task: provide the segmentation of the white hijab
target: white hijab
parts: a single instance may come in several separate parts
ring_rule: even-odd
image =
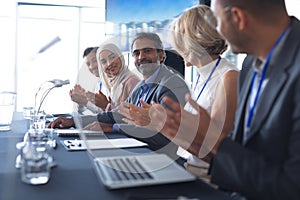
[[[134,75],[134,73],[129,70],[127,65],[125,65],[125,60],[123,55],[121,51],[115,44],[111,43],[107,43],[100,45],[98,49],[96,55],[97,55],[97,59],[98,65],[101,67],[98,67],[99,73],[103,86],[110,92],[110,96],[112,100],[112,101],[113,106],[116,102],[118,102],[124,86],[123,84],[129,77]],[[100,53],[104,50],[108,50],[112,52],[118,56],[121,60],[122,65],[118,74],[114,75],[110,75],[104,72],[99,57],[100,59]]]

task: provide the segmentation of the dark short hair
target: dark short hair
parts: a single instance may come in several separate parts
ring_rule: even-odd
[[[98,48],[99,47],[88,47],[84,50],[83,54],[83,58],[84,58],[93,51],[94,52],[96,52]]]
[[[251,13],[256,15],[263,16],[269,15],[270,13],[274,14],[274,11],[276,15],[276,11],[280,10],[285,9],[285,0],[219,0],[220,4],[224,7],[231,7],[236,6],[247,10]]]

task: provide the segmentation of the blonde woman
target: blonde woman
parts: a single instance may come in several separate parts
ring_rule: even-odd
[[[210,8],[204,4],[188,9],[173,22],[171,33],[172,42],[175,49],[184,59],[186,67],[193,66],[198,73],[198,76],[191,89],[192,97],[205,111],[210,118],[210,121],[213,121],[225,132],[229,134],[232,128],[237,104],[237,87],[239,71],[235,66],[226,59],[220,56],[227,50],[227,46],[226,42],[220,34],[204,19],[206,15],[212,14]],[[201,160],[196,156],[189,153],[182,148],[178,148],[177,154],[187,159],[185,165],[189,170],[202,177],[207,178],[208,163]],[[121,113],[127,117],[126,122],[141,125],[147,125],[151,120],[147,117],[150,107],[144,104],[144,108],[138,108],[131,105],[128,111],[120,107]],[[165,126],[156,124],[152,121],[147,127],[151,129],[156,129]],[[187,111],[195,114],[196,112],[188,102],[184,108]],[[191,132],[191,126],[190,129],[185,129],[184,132]],[[196,138],[191,138],[191,143],[197,140]],[[200,120],[195,118],[193,121]]]
[[[227,46],[226,42],[220,34],[209,24],[205,18],[205,16],[212,14],[210,8],[204,5],[200,5],[186,10],[179,18],[174,21],[171,34],[172,34],[172,38],[173,46],[184,59],[186,67],[193,66],[198,73],[198,76],[192,87],[192,97],[200,106],[204,108],[212,120],[218,123],[218,125],[223,127],[224,132],[228,133],[232,130],[237,103],[237,91],[238,69],[226,59],[220,56],[227,50]],[[186,167],[192,171],[196,172],[200,172],[200,175],[206,175],[206,170],[200,170],[196,168],[208,168],[208,164],[194,156],[180,149],[179,149],[178,153],[182,155],[186,154],[187,160]],[[190,105],[186,104],[185,109],[191,112],[194,112]]]

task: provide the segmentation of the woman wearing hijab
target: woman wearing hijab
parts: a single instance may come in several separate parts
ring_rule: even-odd
[[[105,87],[110,95],[107,98],[100,90],[95,96],[95,104],[99,107],[106,111],[117,106],[122,102],[126,100],[129,95],[131,91],[140,80],[140,79],[136,74],[129,70],[128,66],[125,64],[125,60],[123,55],[121,51],[115,44],[111,43],[107,43],[100,45],[96,53],[97,57],[97,61],[99,65],[99,73],[104,89]]]

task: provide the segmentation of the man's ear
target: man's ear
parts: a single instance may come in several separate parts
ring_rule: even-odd
[[[247,24],[247,16],[246,12],[242,9],[237,7],[232,7],[230,12],[231,12],[232,23],[236,26],[238,30],[244,30]]]
[[[165,59],[166,59],[166,55],[164,50],[160,51],[159,52],[159,57],[160,63],[164,63]]]

